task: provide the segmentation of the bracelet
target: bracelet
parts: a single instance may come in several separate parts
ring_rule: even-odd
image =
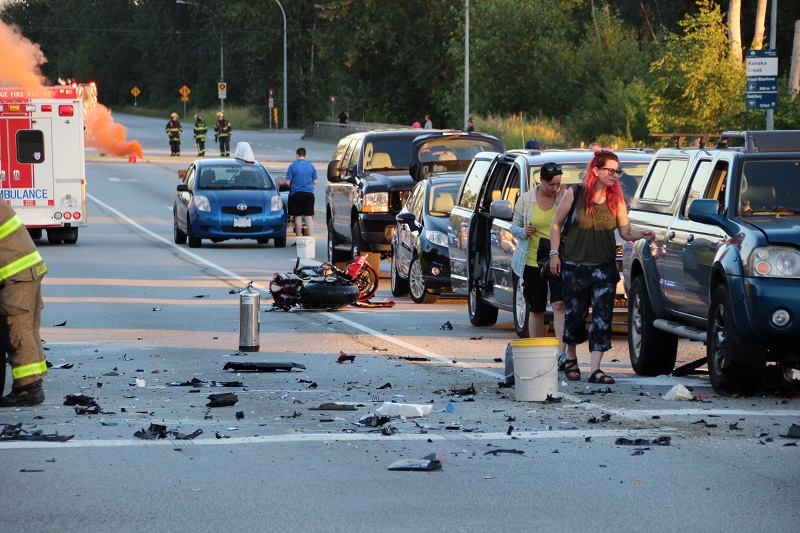
[[[552,250],[549,252],[549,256],[558,256],[559,254],[558,250]]]

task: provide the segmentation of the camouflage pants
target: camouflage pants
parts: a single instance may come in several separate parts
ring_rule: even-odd
[[[562,264],[563,291],[565,310],[564,342],[571,345],[577,345],[589,340],[589,351],[608,351],[611,347],[611,327],[617,282],[621,279],[615,263],[596,265],[583,265],[567,261]],[[592,310],[592,323],[587,335],[586,320],[590,306]]]

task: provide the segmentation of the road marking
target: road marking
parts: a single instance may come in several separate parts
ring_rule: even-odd
[[[135,447],[152,446],[191,447],[209,445],[274,444],[312,442],[317,443],[381,441],[432,441],[436,442],[465,441],[482,441],[491,440],[497,442],[527,439],[536,440],[569,439],[584,439],[588,437],[653,437],[674,431],[661,428],[650,430],[622,430],[600,429],[536,431],[514,431],[510,436],[505,432],[479,433],[454,433],[450,434],[430,433],[397,434],[390,436],[383,436],[380,432],[340,434],[323,433],[303,434],[294,433],[281,435],[210,439],[178,440],[174,439],[144,440],[121,439],[73,440],[62,442],[32,441],[0,441],[0,450],[15,449]]]

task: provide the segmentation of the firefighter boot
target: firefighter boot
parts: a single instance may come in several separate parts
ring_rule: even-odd
[[[42,386],[42,379],[35,382],[18,388],[14,387],[10,393],[0,399],[0,407],[16,407],[33,406],[38,405],[44,402],[44,394]]]

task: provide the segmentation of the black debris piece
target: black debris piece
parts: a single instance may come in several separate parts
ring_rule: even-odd
[[[351,411],[356,411],[357,409],[355,405],[349,404],[324,403],[316,407],[309,408],[309,410],[321,410]]]
[[[386,436],[392,436],[399,431],[394,427],[382,427],[380,433],[381,431],[381,435]]]
[[[54,324],[53,327],[61,327],[66,326],[67,322],[68,321],[64,321],[64,322],[58,324]]]
[[[74,365],[74,364],[67,363],[58,365],[53,365],[48,361],[46,361],[46,364],[47,368],[58,369],[72,369]]]
[[[275,362],[271,363],[267,362],[256,362],[242,363],[228,362],[224,365],[223,370],[232,370],[236,372],[268,372],[291,371],[295,368],[302,369],[307,369],[304,365],[298,363],[286,362]]]
[[[501,453],[506,454],[512,454],[521,455],[525,453],[525,452],[521,450],[511,449],[496,449],[485,452],[484,455],[492,455],[496,456]]]
[[[602,415],[599,419],[595,417],[591,417],[588,421],[588,423],[595,424],[603,422],[606,422],[610,420],[611,416],[611,415],[607,413]]]
[[[697,370],[701,367],[707,364],[706,356],[702,358],[697,360],[683,365],[674,369],[671,375],[675,377],[680,377],[692,374],[707,374],[707,371],[703,371]]]
[[[702,419],[695,422],[690,423],[694,425],[697,424],[702,424],[707,428],[714,428],[718,427],[717,424],[711,424],[706,421]]]
[[[110,372],[108,372],[102,375],[106,376],[113,377],[121,375],[118,372],[114,371]]]
[[[225,435],[218,432],[216,432],[215,435],[217,439],[226,439],[231,437],[229,435]]]
[[[516,420],[517,419],[513,416],[508,415],[505,421],[508,422],[515,422]]]
[[[354,363],[354,361],[356,356],[354,355],[349,355],[344,352],[340,350],[340,355],[337,360],[337,363],[342,364],[347,361]]]
[[[498,382],[497,386],[499,387],[497,388],[512,388],[514,387],[514,383],[510,382]]]
[[[738,422],[731,424],[729,424],[729,430],[734,431],[734,430],[738,430],[740,429],[738,426]]]
[[[191,298],[193,299],[199,299],[204,298],[209,296],[207,295],[196,295]]]
[[[388,348],[385,348],[373,346],[372,349],[374,351],[388,351]]]
[[[74,406],[75,412],[78,415],[90,415],[101,414],[101,408],[96,403],[88,406],[80,406],[78,405]]]
[[[456,390],[454,393],[456,396],[460,396],[475,395],[476,391],[474,387],[474,384],[471,384],[471,386],[466,388]]]
[[[497,363],[499,363],[503,362],[503,359],[501,358],[494,358],[493,361]]]
[[[633,456],[637,456],[644,455],[644,451],[647,450],[649,450],[649,448],[644,448],[646,449],[642,449],[636,450],[632,453],[629,455]]]
[[[388,467],[388,470],[395,471],[434,471],[442,469],[442,464],[435,454],[431,454],[421,459],[402,459],[395,462]]]
[[[237,420],[240,420],[245,418],[244,412],[243,411],[239,411],[235,413],[235,416]]]
[[[193,387],[198,386],[202,384],[207,383],[207,381],[201,380],[195,377],[194,376],[191,380],[182,382],[173,382],[166,384],[169,386],[186,386]]]
[[[184,434],[174,430],[169,432],[176,440],[191,440],[195,438],[203,433],[202,429],[198,429],[193,432],[189,434]]]
[[[151,309],[155,312],[160,311],[161,311],[162,307],[155,307]]]
[[[102,420],[101,425],[106,426],[116,426],[118,425],[117,422],[109,421],[103,421]]]
[[[470,337],[469,340],[482,340],[483,338],[483,336],[480,336],[476,337]]]
[[[206,405],[206,407],[221,407],[234,406],[238,401],[238,396],[233,393],[223,393],[221,394],[212,394],[208,396],[209,401]]]
[[[585,436],[585,442],[591,442],[591,436],[587,436],[586,438]]]
[[[385,416],[371,415],[363,418],[359,421],[360,424],[367,427],[380,427],[389,422],[391,417]]]
[[[639,439],[630,439],[619,437],[615,442],[616,445],[649,446],[647,445],[668,446],[671,444],[671,437],[667,436],[661,436],[651,440],[638,438]]]
[[[376,388],[379,390],[388,389],[392,389],[392,386],[390,382],[388,382],[383,385],[379,387]]]
[[[511,436],[514,429],[513,425],[509,425],[508,429],[507,430],[507,435]]]
[[[242,387],[244,386],[242,382],[238,381],[230,381],[226,382],[219,382],[219,386],[224,387]]]
[[[20,472],[23,473],[35,473],[44,472],[44,470],[42,469],[21,469]]]
[[[412,362],[424,362],[429,361],[429,358],[425,357],[411,356],[402,356],[398,358],[400,359]]]
[[[793,442],[786,443],[782,446],[797,446],[797,442],[795,441]]]
[[[30,433],[22,428],[22,422],[14,425],[8,424],[2,424],[3,428],[0,432],[0,441],[36,441],[59,442],[65,442],[73,438],[74,435],[59,435],[57,432],[53,434],[44,434],[39,430]]]
[[[69,394],[64,399],[63,405],[73,406],[76,405],[89,406],[95,404],[95,399],[89,396],[81,394]]]
[[[241,293],[244,289],[231,289],[230,291],[229,289],[229,294],[237,294]]]
[[[438,329],[443,330],[453,330],[453,328],[452,324],[448,321],[447,321]]]
[[[789,438],[800,439],[800,425],[794,424],[792,424],[788,431],[786,435],[779,435],[784,438]]]
[[[318,387],[318,384],[316,382],[312,382],[308,387],[310,389],[314,389]]]
[[[150,427],[146,430],[143,429],[135,432],[134,436],[140,439],[147,440],[151,440],[162,439],[166,438],[167,434],[167,430],[166,426],[162,425],[156,424],[151,423]]]
[[[301,413],[294,411],[292,415],[283,415],[279,417],[281,418],[297,418],[301,416]]]
[[[559,397],[553,397],[552,395],[548,394],[547,395],[544,403],[561,403],[562,399]]]

